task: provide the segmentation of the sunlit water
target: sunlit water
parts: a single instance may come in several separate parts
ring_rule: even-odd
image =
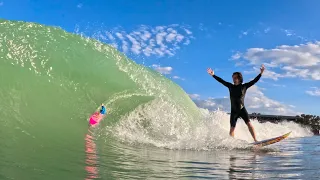
[[[88,179],[100,178],[103,179],[153,179],[157,178],[170,179],[187,179],[191,178],[200,179],[273,179],[319,179],[320,175],[320,144],[319,146],[320,137],[315,137],[298,138],[286,140],[276,145],[271,145],[272,149],[254,151],[246,150],[224,150],[202,151],[161,149],[148,146],[130,146],[119,143],[102,145],[100,151],[90,153],[90,156],[95,157],[97,164],[86,164],[87,174]]]

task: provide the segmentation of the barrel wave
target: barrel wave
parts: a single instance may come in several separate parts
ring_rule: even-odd
[[[25,161],[25,174],[29,171],[28,167],[34,167],[30,164],[29,159],[45,159],[57,158],[63,163],[66,158],[61,158],[61,154],[82,150],[84,145],[84,136],[88,130],[88,118],[97,108],[101,103],[105,103],[107,107],[111,108],[111,112],[100,125],[100,132],[95,132],[104,135],[109,133],[124,118],[139,107],[149,104],[157,104],[151,110],[166,116],[174,117],[178,120],[187,122],[191,125],[194,120],[198,120],[199,113],[197,107],[183,90],[177,85],[157,72],[137,64],[112,47],[92,39],[69,33],[59,28],[23,22],[0,20],[0,77],[1,141],[4,154],[2,161],[16,162],[23,167]],[[171,131],[151,129],[157,127],[150,125],[149,130],[163,135],[162,138],[174,136]],[[138,123],[147,127],[148,118],[154,118],[145,116],[140,118]],[[6,167],[9,169],[18,165],[14,163]],[[177,125],[172,120],[169,125],[173,127]],[[37,164],[39,170],[44,166]],[[119,136],[115,133],[110,134],[114,136]],[[17,173],[16,178],[21,178]],[[119,137],[118,139],[127,139]]]
[[[69,33],[59,28],[45,26],[40,24],[0,20],[0,70],[1,74],[0,93],[1,123],[5,133],[16,133],[12,131],[19,131],[33,138],[42,138],[47,135],[64,136],[74,135],[87,127],[87,119],[97,108],[101,103],[105,103],[107,107],[111,109],[111,114],[102,122],[101,127],[115,126],[123,118],[135,109],[146,104],[156,104],[150,110],[166,116],[185,121],[189,123],[199,119],[199,113],[197,107],[183,90],[177,85],[165,77],[151,69],[137,64],[112,47],[92,39]],[[144,117],[141,121],[147,121],[149,117]],[[19,137],[16,141],[23,142]]]

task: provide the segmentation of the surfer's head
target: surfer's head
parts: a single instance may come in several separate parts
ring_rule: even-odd
[[[234,84],[237,85],[244,83],[243,82],[243,77],[241,73],[239,72],[234,72],[232,76]]]
[[[102,114],[106,114],[106,110],[105,106],[101,106],[100,114],[101,113]]]

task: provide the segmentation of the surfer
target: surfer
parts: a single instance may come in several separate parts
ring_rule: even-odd
[[[207,69],[208,74],[209,74],[219,82],[225,86],[228,87],[230,95],[231,106],[230,125],[231,125],[229,135],[230,133],[230,136],[234,137],[234,132],[236,125],[237,119],[240,117],[244,120],[247,125],[250,132],[255,142],[257,142],[257,141],[254,129],[251,123],[250,122],[248,113],[244,105],[244,100],[247,89],[249,88],[257,82],[261,77],[263,73],[265,68],[263,64],[260,69],[260,72],[258,76],[257,76],[251,81],[243,84],[243,78],[241,73],[239,72],[234,72],[232,76],[233,82],[233,84],[229,82],[224,81],[223,79],[215,75],[213,70],[210,68]]]
[[[101,104],[101,107],[99,111],[94,113],[90,118],[89,123],[92,127],[93,126],[97,124],[98,122],[99,124],[99,122],[107,112],[107,109],[106,109],[104,104]]]

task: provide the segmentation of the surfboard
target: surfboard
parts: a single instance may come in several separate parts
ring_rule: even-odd
[[[98,125],[106,115],[103,115],[99,113],[99,108],[100,110],[101,106],[99,106],[94,113],[90,116],[89,120],[89,124],[94,127]]]
[[[105,115],[102,115],[98,112],[96,112],[92,114],[89,119],[89,124],[92,126],[96,126],[101,122]]]
[[[250,143],[256,147],[261,147],[276,143],[281,141],[289,136],[291,132],[290,132],[288,133],[287,133],[283,135],[273,138],[269,139],[256,142],[252,143]]]

